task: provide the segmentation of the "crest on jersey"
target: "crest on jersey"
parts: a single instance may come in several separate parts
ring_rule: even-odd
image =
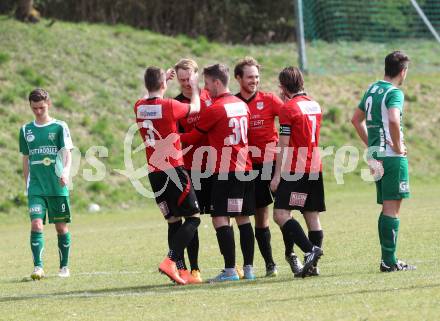
[[[208,107],[212,105],[212,101],[210,100],[206,100],[205,103],[206,107]]]
[[[52,164],[52,160],[49,158],[47,157],[42,160],[43,165],[48,166],[50,166]]]
[[[260,101],[256,103],[256,106],[258,110],[262,110],[264,107],[264,102],[262,101]]]
[[[25,137],[27,142],[31,142],[35,140],[35,136],[33,134],[31,129],[28,129],[26,133],[26,137]]]

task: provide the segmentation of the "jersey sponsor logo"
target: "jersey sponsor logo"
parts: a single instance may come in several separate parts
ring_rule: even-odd
[[[197,112],[197,114],[193,116],[188,116],[187,119],[187,123],[190,124],[196,123],[200,118],[200,116]]]
[[[304,193],[292,192],[290,196],[289,206],[295,206],[304,207],[308,194]]]
[[[137,118],[142,119],[162,119],[162,105],[140,105],[137,110]]]
[[[301,110],[303,114],[307,115],[312,114],[321,114],[321,108],[319,104],[315,101],[299,101],[297,104]]]
[[[51,140],[55,140],[56,136],[56,133],[52,132],[51,131],[48,135],[48,139]]]
[[[55,146],[41,146],[41,147],[34,149],[29,150],[29,155],[43,154],[50,155],[57,155],[58,151],[58,148]]]
[[[409,182],[407,181],[400,181],[399,186],[399,193],[408,193],[409,191]]]
[[[158,204],[158,206],[164,217],[168,216],[170,212],[166,201],[162,201],[162,202]]]
[[[243,205],[243,198],[228,198],[227,211],[227,212],[240,213],[241,213]]]
[[[36,214],[42,214],[43,210],[41,205],[39,204],[35,204],[37,205],[33,205],[29,208],[29,212],[31,215]]]
[[[258,110],[262,110],[264,107],[264,102],[262,101],[260,101],[256,103],[256,107]]]
[[[233,103],[228,103],[224,105],[225,110],[228,118],[230,118],[240,116],[246,116],[247,114],[247,110],[246,106],[244,102],[237,102]]]
[[[262,128],[264,125],[264,120],[252,120],[254,121],[250,121],[250,126],[253,128]]]

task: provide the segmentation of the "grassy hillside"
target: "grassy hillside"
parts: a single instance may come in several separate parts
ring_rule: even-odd
[[[36,86],[44,87],[51,93],[54,104],[52,115],[69,123],[75,144],[81,152],[81,165],[74,181],[74,207],[81,208],[93,201],[113,208],[137,205],[143,199],[135,191],[128,179],[114,170],[124,168],[123,139],[133,121],[132,104],[144,93],[142,76],[146,65],[172,66],[180,57],[193,57],[203,66],[210,63],[223,62],[232,67],[236,60],[246,55],[252,55],[262,63],[262,88],[277,91],[276,77],[280,69],[297,61],[296,50],[293,44],[276,44],[265,46],[233,46],[208,42],[203,38],[193,40],[183,36],[172,38],[123,26],[111,26],[57,22],[49,28],[46,21],[36,25],[28,25],[0,16],[0,116],[2,128],[0,132],[0,211],[9,212],[25,204],[24,190],[17,136],[20,125],[33,119],[27,100],[27,93]],[[349,120],[367,84],[382,76],[382,60],[386,53],[397,48],[405,50],[413,59],[408,80],[404,87],[406,95],[406,135],[414,176],[432,178],[439,169],[440,152],[436,143],[440,137],[436,128],[439,124],[440,82],[440,47],[435,42],[411,40],[406,43],[383,44],[359,43],[313,43],[307,48],[311,71],[306,80],[307,91],[322,104],[326,112],[322,133],[322,145],[341,146],[347,144],[359,145]],[[104,180],[92,182],[83,179],[83,169],[95,169],[85,161],[85,152],[94,144],[108,147],[108,157],[102,159],[107,169]],[[142,151],[134,156],[134,168],[140,168],[144,161]],[[174,82],[168,94],[173,95],[178,91]],[[232,81],[231,88],[236,91],[237,85]],[[328,174],[332,173],[332,167],[327,165]],[[332,158],[325,163],[331,166]],[[136,136],[135,145],[140,142]],[[145,177],[142,182],[147,185]]]

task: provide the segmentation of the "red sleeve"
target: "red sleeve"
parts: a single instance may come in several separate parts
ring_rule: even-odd
[[[205,134],[201,132],[196,128],[195,128],[190,131],[191,132],[181,134],[180,137],[181,142],[186,145],[193,145],[203,138],[202,137],[207,134]]]
[[[280,125],[284,125],[291,126],[291,117],[289,108],[285,105],[287,104],[283,104],[279,110],[279,121]]]
[[[200,118],[198,122],[196,127],[199,131],[203,133],[207,133],[215,124],[219,119],[221,116],[224,109],[220,108],[213,108],[212,106],[208,108],[205,108],[200,114]]]
[[[187,145],[191,145],[197,143],[202,137],[206,135],[209,130],[215,123],[218,119],[219,111],[212,108],[208,108],[200,111],[200,117],[195,128],[190,131],[190,132],[182,134],[180,137],[181,138],[181,142]]]
[[[187,117],[188,114],[190,109],[190,104],[184,103],[182,103],[174,99],[170,99],[171,105],[172,105],[173,117],[176,120],[186,117]]]
[[[279,116],[281,105],[282,107],[284,103],[283,102],[278,96],[272,93],[270,96],[271,100],[272,111],[274,116]]]

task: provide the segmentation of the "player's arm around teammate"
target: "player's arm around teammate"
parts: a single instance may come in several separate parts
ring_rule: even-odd
[[[200,100],[198,90],[193,90],[190,104],[182,103],[176,100],[163,98],[167,88],[166,74],[162,69],[155,67],[150,67],[146,69],[144,78],[146,87],[148,91],[148,97],[138,100],[135,105],[134,109],[141,136],[145,144],[149,171],[148,175],[152,189],[155,194],[156,202],[169,226],[181,220],[181,217],[185,217],[185,222],[177,227],[168,239],[169,251],[167,257],[159,264],[159,271],[165,274],[172,280],[180,284],[194,283],[189,274],[183,273],[183,260],[184,250],[193,238],[200,223],[199,209],[194,191],[189,175],[183,167],[183,160],[179,137],[177,130],[177,121],[193,113],[200,112]],[[193,88],[197,87],[197,76],[191,72],[190,83]]]
[[[34,269],[31,275],[31,279],[41,279],[44,275],[42,257],[45,245],[43,230],[47,215],[50,223],[54,223],[58,238],[58,244],[60,259],[60,269],[58,274],[61,278],[70,276],[68,265],[70,252],[71,238],[67,225],[70,221],[70,205],[68,189],[71,161],[71,151],[73,147],[68,126],[63,122],[50,118],[49,111],[51,101],[48,93],[42,89],[36,89],[29,94],[30,107],[35,117],[34,121],[23,126],[19,136],[20,150],[23,156],[23,173],[27,190],[29,211],[31,222],[31,233],[30,242],[34,264]]]
[[[206,173],[201,173],[206,170],[205,159],[200,160],[198,148],[204,148],[209,145],[206,137],[196,144],[190,145],[182,144],[186,154],[183,155],[184,165],[190,176],[194,187],[201,214],[210,213],[211,177],[206,177]],[[190,77],[191,73],[198,74],[198,65],[193,59],[183,58],[178,61],[174,66],[174,70],[181,92],[174,99],[184,103],[189,103],[192,95],[193,88],[190,84]],[[197,230],[193,238],[187,248],[188,257],[190,264],[192,278],[202,281],[201,275],[198,262],[199,244],[199,238]],[[187,133],[194,129],[197,124],[200,117],[200,113],[193,113],[178,121],[179,129],[179,133]],[[200,92],[200,99],[201,111],[205,108],[210,105],[210,99],[206,90],[200,90],[198,86],[193,89]],[[181,220],[169,225],[169,238],[173,236],[174,231],[182,224]],[[186,271],[185,261],[183,258],[184,267]]]
[[[181,135],[182,141],[186,143],[196,141],[206,134],[216,156],[215,161],[209,163],[214,173],[212,184],[212,210],[211,214],[219,245],[220,251],[224,259],[224,271],[211,281],[219,282],[239,279],[235,266],[235,244],[234,235],[230,222],[231,217],[235,218],[240,230],[240,241],[244,262],[244,279],[255,279],[253,268],[254,246],[255,242],[253,230],[249,219],[249,215],[254,215],[255,209],[253,182],[242,178],[247,175],[252,168],[251,160],[248,156],[247,131],[249,120],[249,111],[247,105],[231,94],[228,87],[229,81],[229,71],[227,66],[220,64],[215,64],[204,69],[204,75],[205,87],[214,101],[212,105],[201,113],[197,126],[189,133]]]

